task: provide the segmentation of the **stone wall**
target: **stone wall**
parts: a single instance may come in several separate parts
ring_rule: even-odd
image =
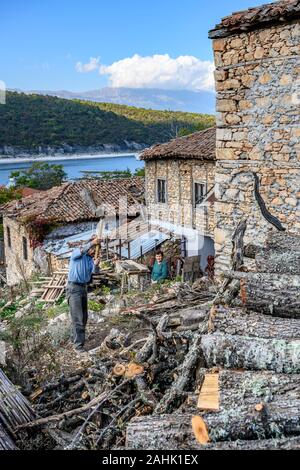
[[[286,228],[294,232],[300,232],[300,134],[299,123],[300,85],[300,63],[299,50],[300,28],[299,22],[294,22],[234,35],[213,41],[216,69],[215,73],[217,96],[217,154],[216,177],[216,196],[218,201],[215,205],[216,223],[215,237],[217,254],[217,271],[221,272],[228,268],[231,248],[231,237],[235,226],[245,214],[249,216],[246,240],[260,244],[264,242],[266,233],[273,228],[262,217],[253,192],[253,172],[257,173],[260,179],[262,196],[270,212],[277,217]]]
[[[32,275],[35,270],[35,267],[33,259],[33,251],[30,245],[28,234],[24,226],[12,218],[4,217],[3,222],[5,246],[5,251],[6,273],[8,285],[13,285],[17,284],[26,278],[27,279]],[[25,237],[27,241],[28,260],[25,260],[23,254],[23,237]],[[7,227],[10,227],[11,247],[8,246],[7,231]]]
[[[169,222],[175,225],[189,227],[198,230],[201,234],[213,236],[214,230],[214,218],[213,203],[209,203],[201,209],[194,209],[193,204],[193,182],[205,183],[208,191],[214,187],[215,167],[214,162],[203,162],[198,160],[172,159],[156,160],[147,161],[145,169],[146,173],[146,200],[148,212],[154,219],[158,219]],[[161,204],[157,202],[157,178],[165,178],[167,183],[167,204]]]

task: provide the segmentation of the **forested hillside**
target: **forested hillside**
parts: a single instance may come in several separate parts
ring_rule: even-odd
[[[28,95],[22,93],[8,92],[6,105],[0,105],[0,146],[11,146],[32,149],[46,145],[54,147],[64,145],[75,145],[88,146],[110,144],[122,145],[126,141],[134,142],[148,145],[169,140],[179,134],[185,134],[214,125],[214,116],[190,113],[149,110],[108,103],[99,103],[76,100],[67,100],[50,96]]]

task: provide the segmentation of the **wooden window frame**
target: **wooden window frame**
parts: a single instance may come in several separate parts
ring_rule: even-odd
[[[194,181],[193,184],[193,205],[194,209],[197,209],[204,201],[207,194],[207,183],[203,181]],[[201,202],[196,203],[196,185],[203,186],[203,194]]]
[[[167,179],[162,177],[158,177],[156,183],[156,195],[157,203],[162,204],[166,204],[167,202]],[[164,183],[164,201],[160,200],[160,194],[161,192],[159,190],[159,183],[160,181]]]

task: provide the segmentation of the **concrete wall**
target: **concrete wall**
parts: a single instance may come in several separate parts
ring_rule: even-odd
[[[216,196],[219,201],[215,204],[216,224],[215,237],[217,256],[216,267],[217,273],[228,269],[231,247],[231,236],[236,225],[244,215],[248,215],[248,228],[245,239],[263,245],[267,231],[273,228],[263,219],[253,193],[253,172],[257,173],[261,181],[261,194],[270,212],[279,219],[284,226],[291,231],[300,233],[300,145],[299,113],[300,63],[299,50],[300,28],[299,22],[295,22],[239,34],[213,41],[216,69],[215,73],[217,94],[217,141]]]
[[[151,217],[180,226],[183,225],[197,230],[202,234],[213,235],[214,231],[214,217],[213,204],[209,203],[207,207],[203,207],[198,209],[194,209],[193,202],[193,190],[194,182],[205,183],[208,190],[214,187],[214,181],[215,167],[214,162],[203,162],[196,160],[171,159],[169,160],[154,160],[147,162],[145,166],[146,178],[146,201],[148,212]],[[166,204],[159,204],[157,201],[157,178],[165,178],[167,185],[167,200]]]

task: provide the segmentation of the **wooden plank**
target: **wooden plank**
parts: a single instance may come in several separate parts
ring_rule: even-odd
[[[64,285],[60,285],[56,286],[50,285],[45,286],[45,288],[50,289],[64,289],[65,287],[65,283]]]
[[[219,373],[210,374],[206,374],[200,393],[198,401],[197,408],[201,410],[212,411],[217,411],[220,409],[219,396]]]

